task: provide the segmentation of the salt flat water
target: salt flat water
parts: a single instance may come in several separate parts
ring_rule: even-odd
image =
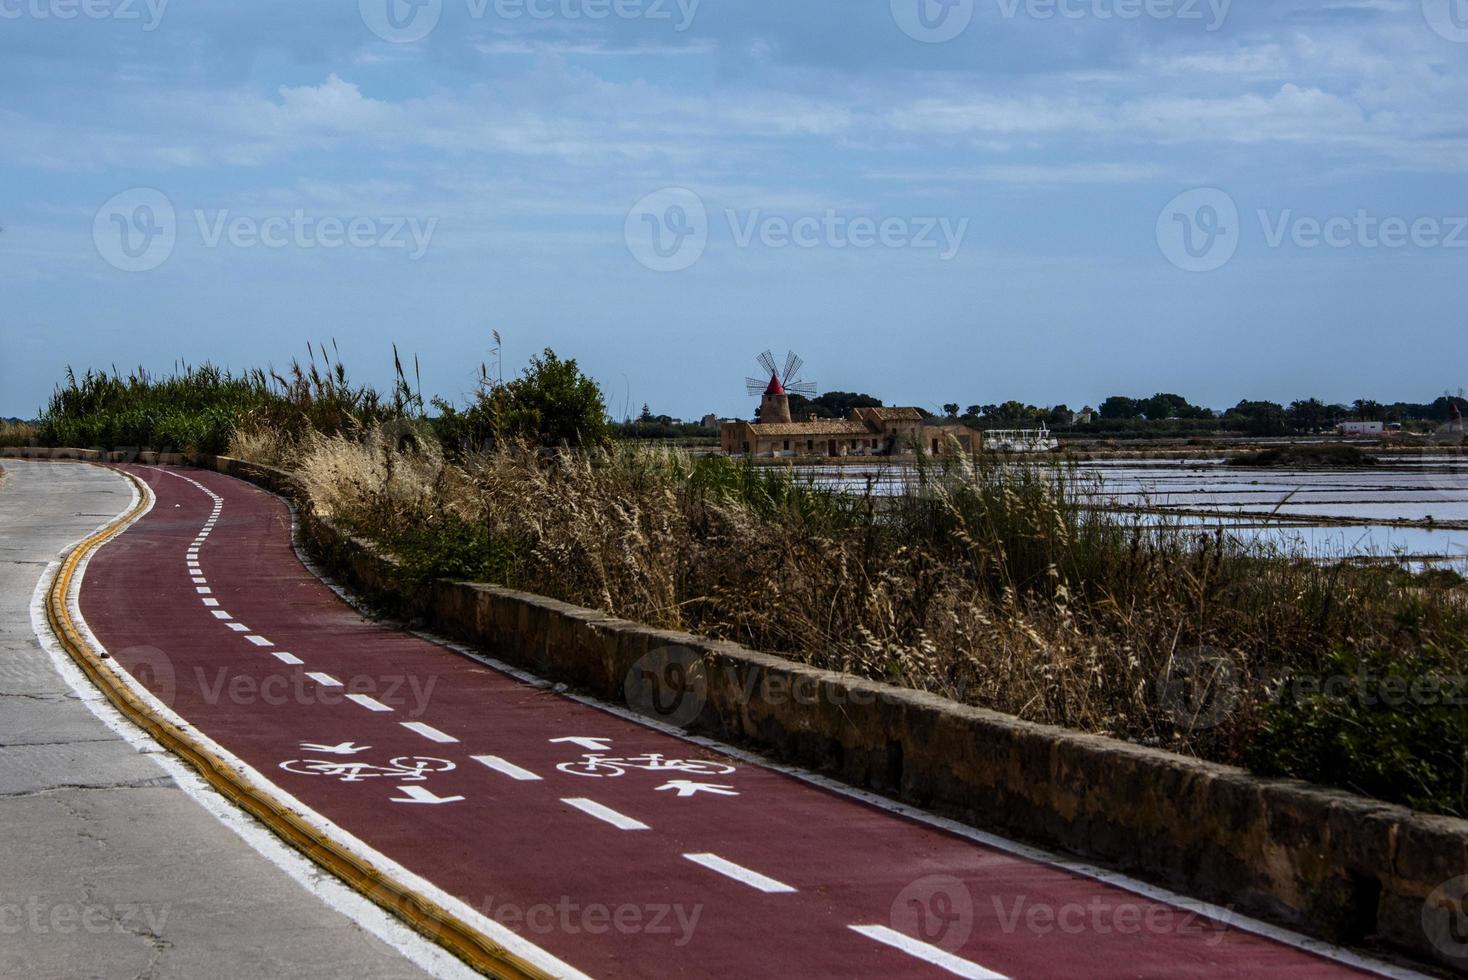
[[[1398,558],[1419,562],[1468,562],[1468,457],[1427,452],[1383,455],[1379,466],[1357,469],[1287,469],[1236,467],[1219,458],[1154,459],[1111,459],[1061,463],[1079,500],[1100,507],[1137,511],[1143,520],[1193,527],[1220,527],[1241,540],[1272,543],[1284,550],[1313,557]],[[917,470],[909,464],[874,462],[868,465],[801,467],[818,482],[858,492],[895,493],[916,480]],[[1048,457],[1033,462],[1046,466]]]

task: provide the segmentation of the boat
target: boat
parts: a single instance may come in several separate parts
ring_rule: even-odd
[[[983,445],[985,450],[993,452],[1012,453],[1044,453],[1053,451],[1059,448],[1059,440],[1053,437],[1047,427],[1043,425],[1038,429],[1024,429],[992,430],[985,432]]]

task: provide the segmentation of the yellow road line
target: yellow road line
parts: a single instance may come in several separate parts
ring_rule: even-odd
[[[271,831],[350,886],[480,972],[509,980],[549,978],[553,976],[491,939],[449,911],[397,881],[322,834],[303,817],[157,712],[134,692],[113,661],[91,647],[73,619],[68,600],[75,575],[82,561],[124,530],[145,511],[149,492],[132,474],[122,473],[138,489],[139,501],[130,510],[73,548],[68,554],[48,594],[46,614],[58,641],[82,670],[128,719],[151,735],[156,741],[191,765],[216,790],[265,824]]]

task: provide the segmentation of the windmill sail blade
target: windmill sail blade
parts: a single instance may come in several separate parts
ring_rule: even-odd
[[[786,391],[808,397],[816,396],[817,391],[816,383],[807,381],[801,381],[786,385]]]
[[[768,386],[768,381],[746,377],[746,386],[747,390],[750,395],[759,395],[763,393]]]
[[[758,356],[757,361],[763,367],[769,375],[774,376],[778,374],[776,363],[771,352],[768,349]]]
[[[793,351],[787,351],[787,354],[783,372],[781,376],[783,381],[787,383],[795,379],[795,374],[798,370],[802,361]]]

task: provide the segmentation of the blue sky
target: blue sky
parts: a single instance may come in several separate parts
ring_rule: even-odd
[[[1468,323],[1468,0],[795,0],[379,0],[232,4],[199,0],[0,0],[0,415],[34,415],[67,365],[168,368],[178,359],[240,367],[290,361],[311,340],[335,339],[359,379],[386,382],[393,344],[420,357],[426,393],[467,394],[498,329],[512,369],[545,345],[576,359],[604,385],[614,415],[645,403],[675,416],[752,414],[742,383],[761,349],[799,350],[820,388],[866,390],[892,403],[1097,402],[1108,394],[1171,391],[1219,407],[1243,398],[1424,399],[1468,385],[1459,351]]]

